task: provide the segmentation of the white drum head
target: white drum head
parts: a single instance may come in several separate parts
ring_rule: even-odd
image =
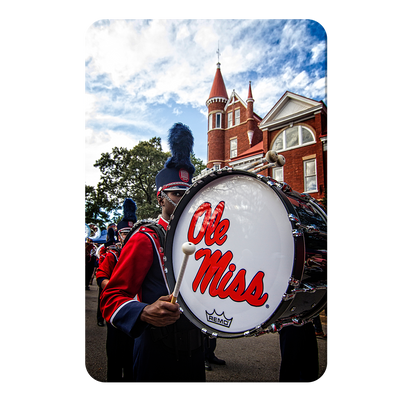
[[[291,277],[294,263],[294,244],[291,225],[286,207],[274,190],[265,183],[253,176],[242,174],[222,175],[211,181],[193,195],[188,194],[190,200],[178,205],[176,218],[171,225],[171,229],[166,236],[173,235],[171,259],[174,278],[178,276],[183,259],[182,244],[189,241],[196,245],[196,251],[189,259],[180,290],[180,300],[182,308],[188,308],[198,321],[192,321],[206,328],[207,332],[228,337],[243,334],[263,324],[271,318],[281,303]],[[212,234],[212,216],[219,215]]]

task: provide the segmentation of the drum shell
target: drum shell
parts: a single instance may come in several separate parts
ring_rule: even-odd
[[[302,279],[299,286],[302,287],[291,300],[285,311],[275,323],[286,323],[294,319],[301,320],[308,320],[319,314],[326,307],[327,299],[327,216],[323,207],[306,194],[302,194],[288,189],[284,194],[295,209],[295,215],[300,222],[300,226],[303,232],[305,243],[305,256]]]
[[[286,290],[283,294],[283,299],[271,316],[260,325],[251,327],[248,331],[236,332],[229,334],[203,324],[197,321],[197,317],[185,303],[179,294],[178,301],[189,319],[206,333],[221,337],[232,338],[255,334],[275,322],[282,323],[292,319],[309,317],[326,304],[326,290],[320,289],[314,293],[301,291],[303,282],[310,284],[314,283],[319,284],[326,274],[326,262],[325,265],[324,274],[321,275],[321,270],[317,268],[315,263],[310,264],[309,272],[305,270],[305,259],[315,260],[317,255],[325,253],[326,261],[326,238],[322,239],[314,233],[304,233],[304,229],[292,222],[293,230],[299,230],[299,236],[293,235],[293,246],[295,250],[293,264],[292,275],[288,276]],[[221,171],[201,179],[204,183],[195,183],[181,199],[172,217],[167,234],[165,250],[166,274],[171,293],[174,287],[175,279],[173,274],[172,255],[172,246],[174,233],[187,197],[196,196],[201,187],[211,182],[215,179],[229,175],[242,175],[249,176],[268,185],[280,199],[287,211],[287,215],[294,215],[299,224],[317,225],[326,232],[326,219],[319,217],[321,213],[314,208],[314,204],[296,192],[286,193],[281,189],[280,185],[268,177],[257,176],[249,172],[241,171]],[[318,212],[318,216],[313,219],[313,214]],[[307,214],[311,215],[308,219]]]
[[[327,217],[323,208],[310,197],[292,191],[289,193],[285,193],[288,199],[293,206],[302,228],[305,240],[306,251],[305,258],[305,264],[303,280],[311,282],[327,279]]]

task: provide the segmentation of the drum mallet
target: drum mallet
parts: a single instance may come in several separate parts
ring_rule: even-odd
[[[191,255],[195,252],[196,248],[196,247],[193,243],[189,242],[185,242],[182,246],[182,251],[184,254],[184,256],[180,270],[175,286],[173,293],[172,300],[171,298],[171,303],[175,304],[179,293],[183,277],[187,264],[188,259],[190,255]]]
[[[266,157],[265,157],[258,161],[256,161],[250,164],[245,166],[242,170],[246,171],[260,164],[264,164],[265,162],[272,163],[276,162],[278,159],[278,155],[275,151],[271,150],[267,152]]]
[[[278,158],[276,162],[268,164],[252,170],[249,172],[256,173],[257,173],[265,169],[284,165],[286,161],[283,155],[278,155]]]

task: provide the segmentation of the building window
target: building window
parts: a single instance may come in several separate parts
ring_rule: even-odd
[[[286,141],[286,148],[290,148],[299,146],[299,131],[298,127],[293,127],[286,130],[285,129]]]
[[[212,122],[213,116],[211,113],[208,118],[208,130],[211,130],[212,128]]]
[[[315,143],[315,139],[313,134],[310,129],[303,126],[295,126],[286,129],[277,136],[273,143],[272,150],[279,151],[289,150],[289,149],[303,146],[311,143]]]
[[[237,139],[235,138],[230,140],[230,157],[231,159],[237,156]]]
[[[216,128],[221,128],[221,113],[217,113],[216,116]]]
[[[283,182],[283,167],[276,167],[278,168],[273,168],[273,179],[277,180],[275,181]]]
[[[316,161],[317,160],[313,159],[312,160],[308,160],[303,162],[304,170],[304,192],[316,192],[317,190],[317,186],[316,165]]]
[[[236,109],[235,112],[235,125],[239,125],[240,123],[240,109]]]
[[[232,127],[232,112],[229,112],[228,115],[228,128]]]

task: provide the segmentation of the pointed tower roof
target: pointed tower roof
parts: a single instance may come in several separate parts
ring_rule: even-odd
[[[249,84],[248,97],[247,101],[254,101],[252,94],[251,83],[251,81],[249,81]]]
[[[217,68],[213,83],[209,97],[208,101],[212,98],[217,98],[215,97],[221,98],[228,99],[228,97],[226,89],[223,78],[221,73],[220,66],[221,65],[218,61],[217,66]]]

